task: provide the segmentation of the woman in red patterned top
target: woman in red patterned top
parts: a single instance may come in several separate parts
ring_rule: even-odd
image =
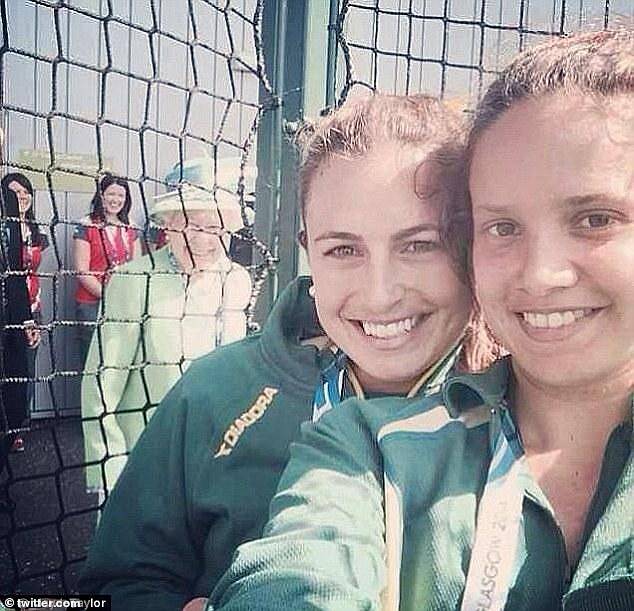
[[[33,210],[33,203],[34,189],[29,179],[21,173],[9,173],[2,180],[3,185],[16,194],[20,219],[21,239],[21,253],[23,269],[28,272],[26,280],[30,310],[30,321],[26,321],[25,331],[27,343],[27,376],[34,379],[37,350],[41,339],[41,332],[39,326],[41,319],[41,289],[38,271],[42,258],[42,251],[48,247],[49,243],[47,236],[41,232],[36,222]],[[32,405],[34,393],[34,382],[29,382],[27,386],[27,407]],[[23,439],[19,436],[14,439],[13,450],[22,451],[24,447]]]
[[[118,266],[132,259],[136,250],[137,231],[129,226],[129,214],[131,206],[131,197],[127,180],[107,173],[101,180],[91,202],[91,210],[90,215],[81,220],[74,230],[74,245],[73,249],[75,269],[79,274],[75,295],[76,307],[76,317],[79,322],[92,322],[96,321],[103,286],[108,280],[110,272]],[[82,369],[89,348],[94,325],[81,325],[78,330],[79,347]]]

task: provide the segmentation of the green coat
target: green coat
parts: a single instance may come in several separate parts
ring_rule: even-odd
[[[217,269],[186,289],[186,277],[173,266],[167,247],[156,252],[138,258],[117,269],[104,291],[102,306],[103,320],[94,334],[87,360],[82,385],[81,400],[86,462],[92,465],[87,468],[87,487],[92,490],[111,489],[119,475],[131,450],[157,405],[194,359],[212,350],[217,346],[242,338],[246,331],[244,310],[250,297],[251,283],[247,270],[223,257],[218,263]]]
[[[353,398],[321,419],[316,426],[305,427],[300,443],[293,444],[290,461],[271,505],[271,516],[263,538],[240,547],[230,568],[211,598],[216,611],[278,610],[282,609],[440,611],[460,609],[474,537],[477,513],[491,459],[490,446],[500,426],[500,407],[506,394],[509,370],[504,360],[482,375],[456,376],[445,385],[443,392],[423,399],[408,400],[393,398],[362,402]],[[609,440],[597,492],[587,520],[585,548],[578,564],[568,576],[563,538],[546,497],[532,479],[523,491],[522,526],[514,578],[505,608],[509,611],[557,611],[624,611],[634,609],[634,467],[632,459],[632,423],[617,428]]]

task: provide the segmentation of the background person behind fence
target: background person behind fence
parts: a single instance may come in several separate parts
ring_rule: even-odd
[[[36,324],[26,328],[28,374],[28,378],[35,378],[35,369],[37,350],[41,340],[41,332],[38,326],[41,322],[41,289],[38,271],[42,258],[42,252],[49,246],[49,241],[46,235],[40,231],[39,227],[35,220],[33,205],[34,191],[30,180],[21,173],[9,173],[2,180],[3,187],[13,191],[17,196],[20,226],[22,265],[27,272],[26,281],[30,307],[31,317]],[[35,386],[34,381],[29,381],[27,388],[27,402],[30,411],[33,402]],[[24,443],[21,436],[16,436],[13,443],[13,449],[17,451],[24,449]]]
[[[6,382],[6,378],[26,378],[28,374],[27,357],[27,335],[24,328],[32,324],[26,283],[24,275],[10,275],[6,272],[22,271],[22,255],[17,195],[3,183],[1,191],[2,209],[0,232],[0,270],[2,274],[0,278],[0,478],[6,465],[8,453],[15,439],[17,430],[26,425],[28,417],[27,402],[27,384],[23,382]],[[5,511],[13,506],[6,492],[2,491],[0,495],[0,511]],[[22,325],[17,328],[7,328],[8,325]]]
[[[160,402],[169,389],[193,360],[218,346],[244,337],[246,330],[246,310],[251,294],[251,279],[246,269],[231,261],[226,254],[231,233],[242,228],[240,204],[233,197],[218,193],[219,202],[205,191],[191,187],[156,198],[152,216],[154,221],[163,227],[167,245],[159,250],[140,257],[119,269],[104,292],[103,303],[104,320],[93,337],[82,387],[82,408],[87,463],[87,488],[91,491],[111,490],[132,448],[151,414],[148,410]]]
[[[96,319],[103,288],[109,278],[109,272],[118,266],[132,259],[136,250],[137,231],[129,226],[129,215],[132,203],[129,187],[125,179],[107,173],[100,181],[91,202],[90,213],[76,225],[73,235],[73,254],[75,270],[78,272],[75,296],[77,321],[93,323]],[[84,365],[94,329],[94,325],[79,325],[77,333],[81,368]]]

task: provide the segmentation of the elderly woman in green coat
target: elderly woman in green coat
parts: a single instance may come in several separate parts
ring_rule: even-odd
[[[164,230],[167,246],[136,259],[118,269],[105,290],[102,302],[101,319],[91,344],[82,385],[81,398],[87,470],[87,489],[95,493],[111,490],[125,464],[127,457],[156,406],[193,360],[219,346],[243,337],[246,331],[245,309],[251,296],[251,280],[247,271],[227,257],[229,235],[243,226],[240,205],[232,198],[221,196],[215,200],[202,190],[187,187],[156,198],[151,217]]]

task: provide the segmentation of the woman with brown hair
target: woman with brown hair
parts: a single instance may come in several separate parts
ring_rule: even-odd
[[[107,282],[113,269],[132,259],[137,251],[138,232],[129,225],[129,215],[132,203],[128,182],[124,179],[110,174],[105,174],[100,180],[91,202],[90,214],[77,223],[73,235],[73,256],[75,269],[78,273],[75,297],[77,321],[81,323],[78,329],[78,341],[81,369],[85,363],[93,333],[103,288]]]

